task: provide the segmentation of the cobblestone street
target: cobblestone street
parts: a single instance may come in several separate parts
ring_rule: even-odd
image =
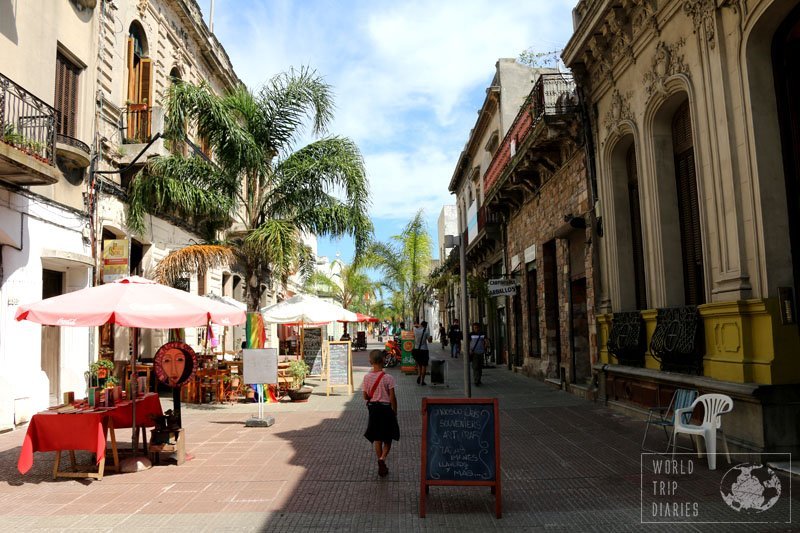
[[[502,368],[484,370],[484,385],[473,392],[476,397],[499,397],[501,412],[503,518],[498,520],[493,515],[493,498],[486,488],[431,487],[426,518],[418,518],[421,423],[421,397],[463,397],[461,360],[448,359],[448,386],[417,386],[412,378],[392,369],[398,383],[401,437],[389,456],[389,477],[379,478],[369,443],[362,436],[366,423],[366,411],[358,389],[354,395],[339,394],[327,397],[318,381],[310,380],[317,390],[307,403],[267,404],[266,411],[277,419],[271,428],[244,428],[244,420],[257,411],[252,404],[199,406],[184,405],[183,414],[191,460],[181,466],[163,465],[135,474],[109,474],[102,481],[52,480],[53,453],[37,453],[33,470],[23,477],[15,469],[25,429],[0,435],[0,525],[4,530],[139,531],[163,530],[196,531],[490,531],[534,531],[545,530],[594,531],[662,530],[733,531],[791,530],[792,524],[749,524],[642,525],[640,441],[644,427],[643,423]],[[687,501],[719,501],[719,481],[729,468],[721,458],[717,471],[709,472],[704,459],[693,461],[698,475],[680,486]],[[355,355],[354,376],[357,387],[367,369],[365,351]],[[790,506],[788,477],[782,476],[783,496],[775,506]],[[713,518],[723,520],[744,519],[732,511]],[[128,430],[116,432],[123,443],[130,441]],[[165,409],[171,407],[171,400],[162,398]],[[447,357],[436,347],[434,357]],[[88,454],[77,454],[86,463]]]

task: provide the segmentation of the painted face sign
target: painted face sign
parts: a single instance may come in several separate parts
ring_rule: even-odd
[[[196,369],[196,354],[192,348],[187,344],[182,342],[168,342],[159,348],[155,355],[154,364],[154,370],[159,381],[171,387],[179,387],[193,377]]]

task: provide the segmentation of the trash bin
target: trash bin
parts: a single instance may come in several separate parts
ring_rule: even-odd
[[[431,359],[430,364],[430,382],[433,384],[445,384],[445,367],[446,361],[437,359]]]

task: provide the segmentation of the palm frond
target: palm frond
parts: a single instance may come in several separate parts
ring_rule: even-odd
[[[132,231],[141,234],[145,231],[145,213],[174,215],[187,221],[215,220],[224,223],[229,220],[233,206],[233,197],[230,193],[230,180],[221,176],[206,162],[198,158],[187,159],[179,157],[172,156],[157,158],[150,162],[134,178],[129,186],[127,224]]]
[[[203,273],[213,268],[222,267],[229,267],[238,261],[233,249],[224,245],[197,244],[188,246],[172,251],[157,264],[155,271],[155,279],[160,283],[171,285],[178,279],[188,274]]]

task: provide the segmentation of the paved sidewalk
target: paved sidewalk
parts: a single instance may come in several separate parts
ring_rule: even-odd
[[[749,524],[641,525],[651,508],[648,500],[642,512],[642,465],[639,447],[644,425],[600,405],[577,398],[538,381],[498,368],[484,370],[483,386],[472,391],[474,396],[500,398],[503,519],[494,519],[493,498],[485,488],[431,487],[426,519],[418,519],[418,508],[422,397],[463,397],[462,359],[453,360],[437,347],[431,355],[447,360],[449,387],[417,386],[413,377],[389,370],[397,378],[401,439],[390,452],[388,478],[379,478],[371,447],[362,435],[366,425],[366,410],[359,390],[352,396],[341,393],[327,397],[319,382],[311,380],[316,389],[308,403],[267,404],[266,411],[277,419],[271,428],[245,428],[242,422],[257,411],[253,403],[230,406],[182,406],[188,451],[195,457],[180,467],[168,464],[135,474],[110,474],[101,481],[51,480],[54,453],[37,453],[32,471],[22,477],[15,468],[25,429],[0,435],[0,526],[2,530],[105,531],[418,531],[634,531],[642,529],[661,531],[790,531],[793,524]],[[717,471],[708,471],[705,459],[693,459],[695,475],[680,479],[681,497],[690,502],[717,504],[707,517],[739,521],[746,517],[720,506],[719,484],[729,467],[722,458]],[[783,493],[771,512],[797,507],[798,495],[789,496],[790,480],[781,474]],[[355,354],[354,376],[357,387],[368,370],[365,351]],[[129,442],[130,430],[119,430],[118,439]],[[171,408],[171,399],[163,399],[164,408]],[[652,446],[665,445],[653,438]],[[88,454],[77,454],[86,463]]]

